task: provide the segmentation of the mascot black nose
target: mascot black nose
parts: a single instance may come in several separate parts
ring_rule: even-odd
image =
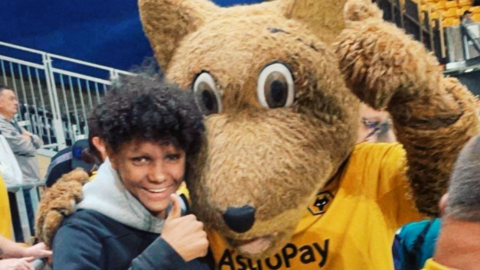
[[[223,218],[229,228],[236,232],[241,233],[247,232],[253,225],[255,220],[255,216],[256,208],[246,205],[238,208],[234,207],[228,207],[226,212],[223,214]]]

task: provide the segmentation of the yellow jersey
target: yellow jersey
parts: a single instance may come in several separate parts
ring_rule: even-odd
[[[408,196],[409,186],[405,176],[406,164],[405,150],[398,144],[381,144],[364,143],[357,145],[345,165],[330,184],[322,189],[307,208],[303,217],[300,221],[292,238],[278,253],[266,259],[253,261],[240,255],[233,250],[229,249],[225,240],[215,231],[208,232],[211,247],[218,270],[258,270],[281,269],[315,270],[322,269],[348,270],[355,269],[364,270],[393,269],[392,245],[395,232],[400,226],[408,222],[423,219]]]
[[[94,179],[97,175],[98,170],[96,169],[91,171],[91,176],[89,177],[89,181],[95,180]]]
[[[13,237],[13,233],[11,229],[12,227],[11,213],[10,210],[9,200],[7,188],[3,179],[1,175],[0,176],[0,235],[10,239]]]
[[[437,263],[432,259],[428,259],[423,269],[424,270],[449,270],[450,268],[445,267]]]

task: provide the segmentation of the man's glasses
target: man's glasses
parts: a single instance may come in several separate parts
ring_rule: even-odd
[[[367,137],[367,138],[372,136],[378,132],[380,131],[380,122],[378,121],[372,121],[366,118],[362,118],[361,123],[370,130],[370,129],[372,130]]]

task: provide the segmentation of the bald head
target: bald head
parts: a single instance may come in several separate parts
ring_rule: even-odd
[[[449,189],[449,197],[447,205],[446,214],[451,216],[456,219],[468,221],[480,222],[480,136],[475,136],[463,148],[458,157],[451,177]]]

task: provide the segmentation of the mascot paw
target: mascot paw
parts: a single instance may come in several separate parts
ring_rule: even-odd
[[[47,246],[51,247],[54,235],[65,217],[71,214],[75,211],[75,207],[82,199],[82,186],[89,181],[89,175],[81,169],[76,169],[73,171],[64,175],[49,189],[45,193],[40,203],[39,208],[36,225],[36,233],[39,241],[44,242]]]
[[[347,26],[338,37],[336,46],[336,52],[342,72],[348,87],[364,102],[376,109],[382,109],[388,107],[392,101],[400,103],[417,98],[422,95],[427,96],[432,93],[426,89],[441,89],[440,83],[442,75],[439,65],[435,57],[427,51],[421,43],[415,41],[402,30],[397,28],[393,24],[387,23],[380,19],[357,20],[370,12],[368,8],[361,4],[364,0],[352,0],[346,10],[351,21],[347,22]]]

